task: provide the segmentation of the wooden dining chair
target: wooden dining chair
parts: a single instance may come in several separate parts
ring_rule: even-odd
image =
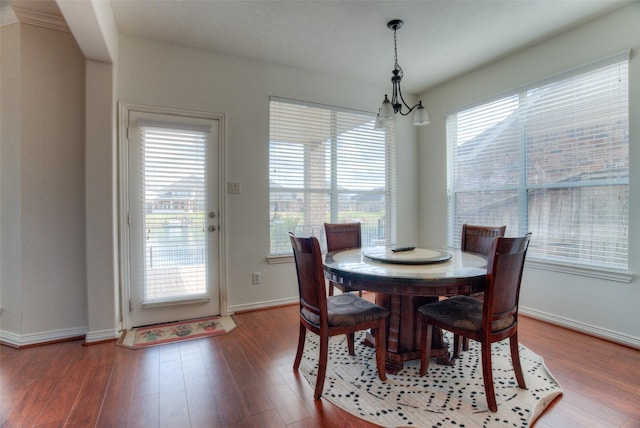
[[[328,252],[352,248],[361,248],[361,223],[357,222],[355,223],[324,223],[324,226]],[[329,281],[329,288],[328,292],[331,297],[334,293],[334,287],[344,292],[358,291],[359,296],[362,297],[362,290],[357,290],[345,285]]]
[[[459,356],[459,337],[465,337],[480,342],[484,387],[488,406],[491,411],[496,412],[497,408],[493,380],[491,357],[491,344],[509,338],[512,363],[518,385],[521,389],[526,387],[519,356],[519,346],[517,337],[519,294],[524,263],[531,234],[516,238],[497,237],[492,243],[489,252],[486,289],[483,302],[468,296],[455,296],[438,302],[422,305],[419,309],[422,332],[420,347],[421,362],[419,375],[424,376],[428,370],[432,337],[434,327],[454,332],[454,358]]]
[[[376,337],[375,350],[378,375],[381,380],[386,381],[385,367],[386,359],[386,321],[389,316],[389,311],[352,293],[346,293],[327,297],[323,269],[322,256],[318,240],[314,237],[296,237],[290,232],[290,237],[293,250],[298,281],[300,310],[300,327],[297,351],[293,368],[298,371],[302,358],[307,330],[320,336],[319,362],[314,397],[317,401],[321,396],[328,363],[329,337],[343,334],[347,336],[348,349],[349,355],[355,355],[354,337],[356,331],[371,329]]]
[[[479,253],[484,255],[488,255],[492,241],[497,237],[503,237],[505,234],[506,226],[486,226],[463,224],[462,228],[461,247],[462,251],[474,252]]]
[[[505,234],[506,226],[486,226],[463,224],[462,228],[461,245],[461,250],[464,251],[473,252],[488,256],[492,241],[497,237],[503,237]],[[471,296],[479,300],[483,299],[484,293],[482,292],[471,294]],[[469,338],[464,338],[463,343],[463,350],[467,351],[469,347]]]

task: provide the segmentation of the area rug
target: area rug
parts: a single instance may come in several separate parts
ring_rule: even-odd
[[[387,381],[382,383],[377,376],[374,349],[361,344],[364,333],[356,333],[356,356],[348,356],[345,336],[331,337],[328,367],[322,397],[346,411],[372,423],[386,427],[434,427],[439,426],[474,427],[528,427],[563,390],[546,368],[542,358],[524,346],[520,345],[520,356],[527,389],[520,389],[517,385],[511,364],[508,340],[492,344],[492,362],[498,412],[492,413],[486,405],[478,342],[470,341],[470,350],[463,353],[453,366],[445,366],[430,362],[428,374],[419,378],[419,360],[406,362],[402,371],[395,375],[387,373]],[[319,349],[318,336],[308,332],[300,370],[311,386],[315,387]],[[446,336],[447,342],[452,343],[451,336]]]
[[[214,316],[212,317],[202,318],[135,328],[127,331],[123,334],[118,342],[118,345],[129,348],[136,349],[176,342],[220,335],[228,332],[234,329],[237,324],[232,316]]]

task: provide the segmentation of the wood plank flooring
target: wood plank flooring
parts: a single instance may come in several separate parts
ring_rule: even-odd
[[[368,427],[372,425],[346,413],[324,400],[314,402],[312,389],[303,377],[292,370],[298,332],[297,305],[239,314],[240,325],[231,333],[216,337],[160,346],[142,350],[131,350],[116,346],[113,342],[84,347],[79,340],[18,350],[0,345],[0,427],[208,427]],[[535,424],[537,428],[606,427],[640,428],[640,351],[618,345],[521,316],[519,337],[522,343],[543,357],[547,366],[562,386],[565,394],[555,401]]]

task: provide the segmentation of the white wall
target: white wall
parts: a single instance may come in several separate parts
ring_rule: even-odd
[[[21,42],[20,25],[15,24],[0,27],[0,94],[0,252],[0,303],[2,310],[0,317],[0,330],[17,333],[21,331],[22,310],[21,287],[21,244],[20,233],[21,225],[20,216],[21,199],[20,190],[21,94],[20,76],[21,70]]]
[[[367,85],[360,82],[305,72],[300,70],[122,35],[120,40],[118,101],[123,102],[206,111],[226,114],[226,162],[227,180],[240,181],[243,189],[241,195],[226,195],[227,214],[221,226],[226,228],[228,247],[228,307],[230,312],[297,301],[297,287],[293,264],[268,264],[266,258],[269,248],[268,153],[269,131],[269,95],[375,112],[387,88]],[[417,228],[417,168],[416,129],[406,120],[398,119],[398,205],[404,208],[398,212],[398,239],[415,241],[412,235]],[[251,273],[259,271],[262,275],[262,285],[252,285]]]
[[[634,2],[625,8],[511,56],[477,71],[454,80],[422,94],[421,98],[430,114],[432,123],[419,131],[419,159],[420,227],[420,244],[425,245],[445,245],[447,240],[446,229],[447,212],[445,115],[456,108],[498,95],[517,87],[627,49],[633,50],[630,65],[630,228],[630,272],[640,272],[640,169],[637,164],[640,160],[640,59],[637,55],[640,49],[640,2]],[[640,348],[640,280],[636,277],[630,284],[527,267],[524,274],[521,295],[521,309],[524,313],[634,346]]]
[[[3,297],[0,330],[0,339],[18,345],[22,345],[64,337],[85,335],[87,322],[85,271],[84,150],[84,58],[70,33],[24,24],[14,24],[1,30],[3,63],[2,138],[1,156],[2,186],[0,197],[2,212],[2,266],[0,287]],[[4,64],[5,58],[10,59],[9,64]]]

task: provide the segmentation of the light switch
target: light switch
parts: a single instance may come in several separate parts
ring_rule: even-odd
[[[241,183],[236,181],[229,181],[227,184],[228,188],[227,189],[228,194],[240,194],[241,192]]]

